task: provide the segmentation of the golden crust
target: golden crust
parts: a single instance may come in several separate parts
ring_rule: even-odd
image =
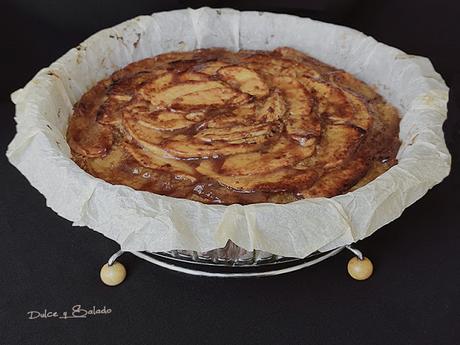
[[[128,65],[87,92],[77,104],[69,125],[67,137],[76,162],[87,171],[112,183],[122,183],[138,189],[205,202],[224,203],[289,202],[301,198],[338,195],[368,182],[393,165],[399,144],[397,136],[399,120],[397,111],[369,86],[346,72],[338,70],[291,48],[278,48],[271,52],[251,51],[230,52],[223,49],[206,49],[189,52],[163,54]]]

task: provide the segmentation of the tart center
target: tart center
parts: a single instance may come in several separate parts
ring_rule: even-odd
[[[289,48],[281,48],[272,52],[242,52],[234,53],[223,50],[202,50],[189,53],[171,53],[129,65],[88,92],[77,105],[69,127],[68,138],[77,162],[88,171],[113,183],[121,183],[162,194],[185,197],[205,202],[232,203],[262,202],[267,201],[286,202],[305,197],[337,195],[347,190],[373,171],[376,165],[381,169],[393,164],[399,142],[397,138],[398,116],[396,111],[368,86],[345,72],[337,70]],[[142,179],[129,173],[129,169],[144,172]],[[387,166],[382,166],[381,156],[385,156]]]

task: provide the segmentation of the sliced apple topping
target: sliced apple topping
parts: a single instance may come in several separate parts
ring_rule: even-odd
[[[265,101],[258,105],[255,110],[255,121],[266,121],[268,122],[280,120],[284,115],[286,111],[286,106],[285,101],[279,90],[275,89],[270,96],[265,99]]]
[[[300,174],[288,169],[280,169],[270,173],[264,174],[237,176],[220,174],[217,170],[213,162],[205,160],[197,167],[197,171],[202,174],[213,178],[223,185],[236,190],[245,192],[264,191],[293,191],[297,189],[299,185],[310,187],[317,179],[317,173],[313,170],[304,171]]]
[[[351,157],[357,148],[361,141],[362,133],[358,128],[346,125],[327,125],[324,129],[323,133],[314,161],[325,169],[329,169],[334,168],[347,161],[349,157]]]
[[[238,126],[219,128],[208,128],[201,131],[194,136],[196,138],[204,142],[211,143],[217,141],[223,141],[232,144],[248,143],[246,144],[259,143],[264,141],[275,133],[279,132],[280,124],[270,123],[262,123],[258,124],[245,126]]]
[[[304,77],[299,79],[304,86],[310,93],[314,94],[317,101],[319,115],[330,120],[336,124],[351,124],[364,130],[367,130],[370,126],[372,118],[367,107],[362,100],[353,94],[345,90],[343,90],[327,82],[322,82]]]
[[[184,162],[175,159],[162,157],[162,156],[157,154],[157,152],[152,152],[132,143],[124,143],[124,147],[127,152],[137,161],[143,166],[149,168],[159,170],[163,170],[167,171],[172,172],[177,176],[191,181],[195,181],[197,179],[193,176],[196,174],[195,169],[194,169]]]
[[[312,98],[298,80],[288,77],[275,77],[274,81],[278,88],[284,92],[288,109],[288,115],[285,121],[287,134],[304,146],[307,139],[313,136],[319,136],[321,132],[321,125],[318,115],[312,111]]]
[[[197,65],[194,69],[199,72],[202,73],[209,75],[215,75],[220,68],[224,67],[229,65],[229,64],[222,61],[216,60],[215,61],[211,61],[201,64]]]
[[[75,113],[69,124],[67,138],[76,162],[87,171],[112,183],[125,183],[134,188],[171,196],[216,203],[289,202],[304,197],[332,196],[352,190],[368,182],[363,176],[377,176],[396,162],[399,122],[397,110],[382,99],[372,87],[347,73],[327,65],[295,49],[283,47],[270,52],[256,51],[231,52],[224,49],[202,49],[190,52],[168,53],[132,63],[96,85],[75,106]],[[383,169],[382,156],[389,159]]]
[[[267,85],[260,77],[256,72],[247,68],[239,66],[226,66],[228,67],[223,67],[218,70],[217,73],[222,79],[232,86],[238,89],[242,92],[249,94],[256,97],[263,97],[268,95],[269,89]]]
[[[206,107],[210,107],[223,106],[238,95],[233,89],[225,87],[221,85],[217,85],[216,87],[210,88],[205,88],[176,97],[170,104],[173,109],[198,109]],[[206,82],[209,86],[217,82]]]
[[[293,142],[286,138],[280,138],[267,152],[258,152],[238,154],[226,158],[221,167],[220,172],[227,175],[250,175],[267,173],[277,169],[291,166],[300,161],[312,156],[315,151],[315,146],[313,142],[308,146],[301,146]]]
[[[181,159],[210,158],[218,158],[222,156],[227,156],[237,154],[239,153],[252,152],[256,151],[260,149],[260,144],[254,143],[248,145],[247,143],[235,144],[230,144],[226,142],[220,142],[208,143],[197,140],[190,140],[190,138],[183,136],[177,136],[164,144],[164,148],[170,155]]]
[[[70,146],[75,152],[88,157],[98,157],[107,153],[113,143],[112,127],[97,123],[94,119],[82,116],[73,117],[73,121],[69,124],[68,134],[68,141]]]

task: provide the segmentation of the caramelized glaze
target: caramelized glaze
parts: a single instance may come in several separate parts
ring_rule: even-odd
[[[67,134],[74,161],[85,171],[110,183],[127,185],[135,189],[208,203],[243,204],[266,202],[285,203],[308,197],[331,197],[365,185],[396,163],[396,154],[400,144],[398,139],[399,123],[398,112],[370,87],[344,71],[335,69],[291,48],[279,48],[271,52],[259,51],[231,52],[221,48],[169,53],[132,63],[91,88],[74,107]]]

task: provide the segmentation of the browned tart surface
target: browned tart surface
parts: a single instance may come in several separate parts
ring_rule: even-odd
[[[75,106],[67,134],[74,161],[85,171],[110,183],[127,185],[136,189],[209,203],[242,204],[266,202],[285,203],[304,198],[338,195],[366,184],[396,163],[395,157],[400,144],[398,139],[399,125],[398,112],[370,87],[344,71],[338,70],[290,48],[280,48],[271,52],[257,51],[230,52],[222,49],[209,49],[165,54],[130,64],[91,88]]]

